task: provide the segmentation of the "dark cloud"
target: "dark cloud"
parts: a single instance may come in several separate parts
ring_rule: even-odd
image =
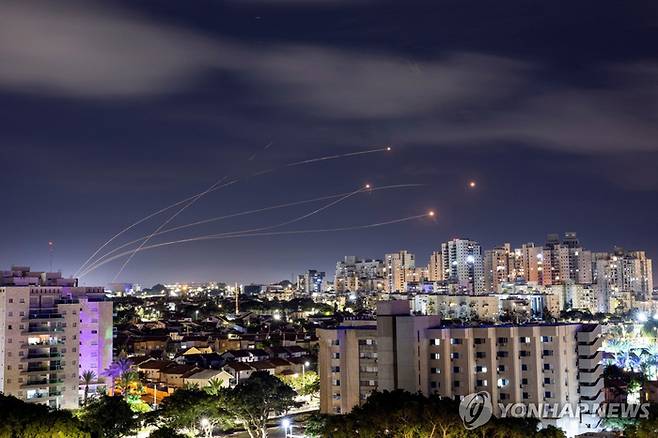
[[[212,43],[198,35],[162,25],[156,25],[122,9],[110,8],[96,2],[49,2],[45,1],[27,2],[10,0],[0,3],[0,87],[26,92],[85,97],[121,97],[157,94],[178,89],[205,72],[212,63],[215,55]]]

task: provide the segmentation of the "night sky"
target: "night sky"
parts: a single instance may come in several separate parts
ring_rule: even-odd
[[[544,242],[547,232],[577,231],[585,247],[605,251],[617,245],[658,256],[658,13],[655,1],[448,1],[288,0],[72,2],[3,1],[0,5],[0,184],[2,188],[0,269],[17,263],[48,270],[48,240],[55,242],[53,267],[70,276],[96,248],[123,227],[167,205],[203,191],[221,177],[242,177],[275,167],[278,171],[244,180],[203,197],[168,224],[174,226],[210,217],[320,196],[354,191],[367,182],[377,185],[421,183],[421,187],[358,194],[314,216],[276,230],[332,228],[385,221],[436,210],[438,216],[375,229],[334,233],[267,236],[195,242],[140,252],[118,279],[151,285],[157,282],[214,280],[248,282],[280,281],[311,267],[332,272],[337,259],[351,254],[374,258],[399,249],[414,251],[420,264],[447,239],[457,236],[476,238],[487,248],[500,243]],[[266,226],[289,220],[327,204],[330,200],[212,223],[153,238],[150,243]],[[394,150],[286,168],[285,163],[388,146]],[[107,284],[120,268],[123,259],[109,263],[83,278],[85,284]],[[112,246],[151,233],[173,210],[130,231]]]

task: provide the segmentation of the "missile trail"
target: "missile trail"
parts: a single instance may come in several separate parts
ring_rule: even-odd
[[[272,210],[296,206],[314,202],[332,199],[348,195],[353,192],[347,192],[298,201],[281,204],[224,215],[198,221],[169,228],[153,234],[153,237],[192,227],[226,219],[264,212]],[[121,245],[115,248],[98,258],[95,262],[90,264],[89,267],[103,260],[109,256],[116,253],[120,250],[146,239],[149,235],[145,235],[139,238]],[[369,188],[370,192],[382,190],[387,190],[401,188],[411,188],[424,186],[424,184],[400,184]]]
[[[104,248],[123,234],[144,222],[169,210],[177,206],[184,204],[197,198],[202,192],[172,204],[146,216],[126,227],[114,235],[99,247],[78,269],[74,275],[75,278],[94,258]],[[237,180],[233,180],[219,186],[215,187],[212,191],[229,186],[239,181]]]
[[[316,214],[352,196],[365,190],[370,189],[370,185],[366,185],[365,187],[349,193],[330,203],[308,213],[284,222],[273,225],[251,229],[241,230],[231,232],[221,233],[222,235],[241,234],[268,230],[277,228],[297,222]],[[145,238],[147,239],[141,243],[138,248],[134,249],[135,252],[126,260],[122,266],[123,269],[133,257],[135,253],[149,241],[153,237],[155,233],[153,233]],[[97,262],[91,265],[92,267],[96,265]],[[163,226],[170,221],[169,220],[163,224]],[[162,227],[155,231],[159,232]],[[116,275],[115,277],[113,281],[116,281]],[[169,219],[173,219],[176,215]],[[119,272],[123,270],[122,268]]]
[[[196,197],[179,209],[159,226],[149,235],[144,240],[124,262],[115,275],[112,281],[115,282],[125,268],[133,258],[139,249],[146,245],[155,234],[159,232],[174,219],[185,210],[206,194],[217,187],[220,183],[228,178],[228,176],[224,176],[213,184],[203,192],[199,193]],[[256,154],[252,155],[255,157]]]
[[[113,282],[116,281],[119,276],[135,255],[140,248],[147,244],[154,235],[160,231],[174,219],[185,210],[194,204],[199,199],[211,191],[218,187],[220,183],[228,178],[228,174],[220,179],[203,192],[200,193],[196,196],[188,203],[183,206],[166,220],[150,234],[128,258],[123,264],[113,278]],[[248,161],[254,160],[260,152],[267,150],[272,144],[270,141],[261,151],[256,152],[249,157]]]
[[[212,240],[227,239],[245,237],[252,237],[271,236],[305,234],[348,231],[360,230],[385,226],[414,220],[429,217],[430,213],[426,213],[377,223],[353,226],[334,228],[282,231],[260,232],[255,233],[233,234],[218,234],[202,236],[154,244],[142,247],[139,251],[143,251],[177,244],[206,240]],[[81,274],[80,278],[85,276],[107,263],[132,253],[134,251],[130,250],[122,253],[117,254],[95,265]]]
[[[388,146],[387,147],[379,148],[363,151],[353,152],[351,153],[339,154],[322,157],[295,162],[287,164],[286,167],[291,167],[306,164],[317,162],[337,159],[373,153],[386,151],[390,151],[392,147]]]
[[[197,194],[176,202],[144,217],[129,225],[114,235],[100,246],[78,269],[74,274],[76,277],[96,256],[96,255],[112,242],[125,233],[144,222],[168,210],[193,200],[203,192]],[[322,161],[373,153],[385,151],[390,151],[392,147],[388,146],[387,147],[343,154],[316,158],[299,162],[290,163],[286,165],[277,168],[273,168],[265,171],[257,172],[251,175],[241,178],[234,179],[226,183],[216,187],[209,191],[210,192],[226,187],[248,178],[263,175],[284,167],[288,167]],[[263,150],[268,150],[272,143],[268,143]]]

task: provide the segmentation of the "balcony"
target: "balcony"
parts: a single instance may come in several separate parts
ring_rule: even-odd
[[[56,347],[65,345],[65,341],[59,339],[55,340],[51,339],[47,339],[34,343],[22,343],[20,348],[37,348]]]
[[[55,326],[47,325],[41,325],[29,326],[27,330],[20,333],[23,335],[49,334],[54,333],[64,333],[66,326],[62,324],[60,325],[53,325]]]
[[[52,400],[56,398],[57,397],[62,395],[62,391],[58,391],[56,392],[51,392],[47,394],[36,394],[24,400],[29,403],[35,402],[38,403]]]
[[[34,388],[39,388],[47,386],[54,386],[59,385],[64,383],[64,379],[59,379],[44,379],[32,381],[29,381],[21,386],[21,388],[29,389]]]
[[[21,370],[21,374],[34,375],[38,374],[55,373],[65,370],[62,366],[51,366],[49,367],[31,367],[25,370]]]
[[[22,319],[37,322],[41,321],[45,322],[54,321],[63,321],[64,319],[63,315],[59,313],[53,312],[33,312],[28,315],[28,317]]]
[[[21,361],[26,362],[37,362],[53,360],[59,360],[62,356],[62,354],[58,352],[52,352],[48,353],[30,353],[25,357],[21,358]]]

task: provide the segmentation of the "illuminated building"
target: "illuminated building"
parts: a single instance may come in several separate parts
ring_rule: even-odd
[[[498,291],[501,284],[514,281],[516,274],[514,263],[514,254],[511,250],[511,244],[505,243],[504,245],[484,252],[484,261],[483,261],[485,277],[485,291]]]
[[[428,266],[428,277],[429,281],[433,282],[437,282],[445,280],[445,273],[443,263],[443,259],[442,252],[435,251],[431,254]]]
[[[41,403],[60,408],[76,409],[79,405],[81,375],[86,371],[94,371],[97,380],[90,385],[92,390],[99,384],[105,385],[102,374],[112,361],[112,302],[106,300],[103,287],[78,287],[76,279],[62,278],[60,273],[34,272],[28,267],[12,267],[11,271],[2,271],[0,278],[0,348],[0,391],[28,402]]]
[[[385,284],[384,275],[384,264],[382,260],[376,259],[361,259],[355,256],[347,256],[341,261],[337,262],[336,267],[334,285],[335,291],[339,293],[363,291],[378,291],[383,289]]]
[[[297,290],[306,294],[321,293],[325,291],[327,287],[326,276],[325,272],[320,272],[316,270],[309,270],[303,274],[299,274],[297,281]]]
[[[484,269],[482,255],[482,251],[479,243],[473,240],[457,238],[442,244],[442,254],[444,270],[447,274],[447,280],[457,284],[466,291],[472,293],[482,293],[485,289]]]
[[[594,276],[596,292],[600,311],[609,312],[615,312],[619,304],[623,304],[619,310],[630,310],[624,303],[628,300],[623,295],[630,293],[636,300],[651,301],[653,296],[652,260],[647,258],[644,251],[633,251],[627,252],[620,248],[616,248],[612,253],[594,253]]]
[[[385,280],[385,289],[387,293],[405,291],[405,286],[407,271],[415,268],[415,255],[405,250],[402,250],[396,253],[386,254],[385,259]]]
[[[440,316],[411,316],[407,300],[378,303],[377,320],[345,320],[336,328],[318,330],[319,339],[320,412],[328,414],[344,414],[363,403],[372,391],[403,389],[412,393],[433,394],[457,399],[479,391],[487,391],[491,395],[496,415],[500,413],[498,404],[521,403],[571,404],[574,409],[578,403],[592,406],[603,402],[603,367],[598,366],[602,359],[602,338],[600,326],[574,323],[506,325],[442,325]],[[578,419],[550,419],[545,422],[564,428],[572,436],[577,432],[594,429],[599,423],[599,417],[585,415]]]

